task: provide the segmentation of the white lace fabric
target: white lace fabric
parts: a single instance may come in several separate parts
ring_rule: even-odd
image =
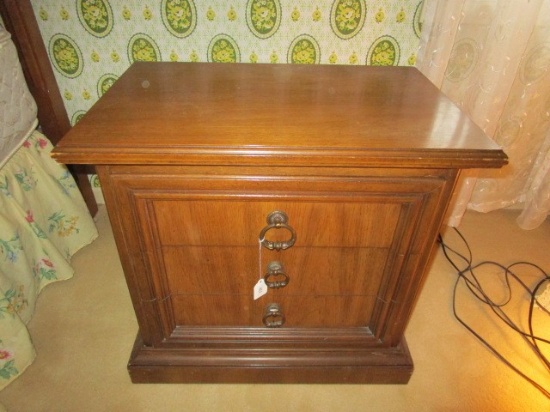
[[[517,222],[523,229],[535,229],[546,219],[550,211],[550,0],[458,0],[454,1],[424,0],[422,37],[416,65],[427,77],[456,103],[492,138],[499,144],[508,155],[510,163],[501,169],[466,171],[456,191],[454,206],[450,211],[448,222],[449,226],[458,226],[462,216],[467,208],[483,212],[510,207],[521,209]]]
[[[11,39],[11,35],[0,26],[0,168],[4,165],[21,145],[22,145],[35,129],[37,125],[37,106],[28,89],[18,58],[16,49]]]

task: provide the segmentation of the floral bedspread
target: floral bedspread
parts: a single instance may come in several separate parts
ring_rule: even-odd
[[[33,315],[36,301],[41,290],[50,283],[71,278],[74,272],[69,263],[71,256],[84,246],[92,242],[97,236],[97,230],[77,187],[66,167],[55,162],[50,156],[52,143],[36,130],[0,170],[0,390],[26,369],[35,358],[35,352],[26,325]]]

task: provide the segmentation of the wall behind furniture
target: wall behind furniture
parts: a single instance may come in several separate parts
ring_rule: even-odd
[[[71,123],[75,124],[79,119],[134,61],[224,62],[257,63],[390,65],[414,65],[420,40],[422,0],[321,0],[317,1],[283,0],[149,0],[32,0],[33,7]]]

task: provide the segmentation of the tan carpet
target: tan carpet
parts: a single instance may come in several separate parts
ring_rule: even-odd
[[[550,400],[508,369],[454,319],[452,312],[452,289],[456,276],[439,251],[407,332],[407,339],[415,364],[415,371],[408,385],[200,385],[132,384],[125,369],[137,327],[104,207],[98,216],[99,239],[74,257],[73,262],[76,272],[74,279],[49,286],[39,298],[36,314],[29,326],[38,354],[35,363],[18,379],[0,393],[0,402],[10,411],[283,411],[550,411]],[[460,228],[471,244],[475,261],[494,260],[507,264],[520,260],[533,261],[550,272],[550,220],[534,231],[523,231],[515,225],[516,212],[498,211],[486,215],[468,212]],[[486,315],[487,310],[462,293],[459,305],[460,312],[504,352],[508,358],[550,389],[550,376],[516,337]],[[502,284],[495,269],[483,270],[489,291]],[[511,311],[515,316],[528,306],[524,292],[514,302]],[[550,337],[550,322],[542,323],[539,309],[537,314],[538,333]],[[533,271],[524,271],[525,281],[531,285],[537,280]],[[449,242],[458,246],[457,237],[448,235]]]

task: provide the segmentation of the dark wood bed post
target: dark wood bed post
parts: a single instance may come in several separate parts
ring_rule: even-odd
[[[27,84],[31,93],[34,97],[38,107],[38,119],[42,131],[55,145],[71,127],[62,99],[35,16],[30,0],[0,0],[0,14],[7,30],[11,33],[13,41],[17,49]],[[70,169],[74,176],[90,212],[94,216],[97,212],[97,206],[87,174],[91,171],[82,166],[71,165]]]

